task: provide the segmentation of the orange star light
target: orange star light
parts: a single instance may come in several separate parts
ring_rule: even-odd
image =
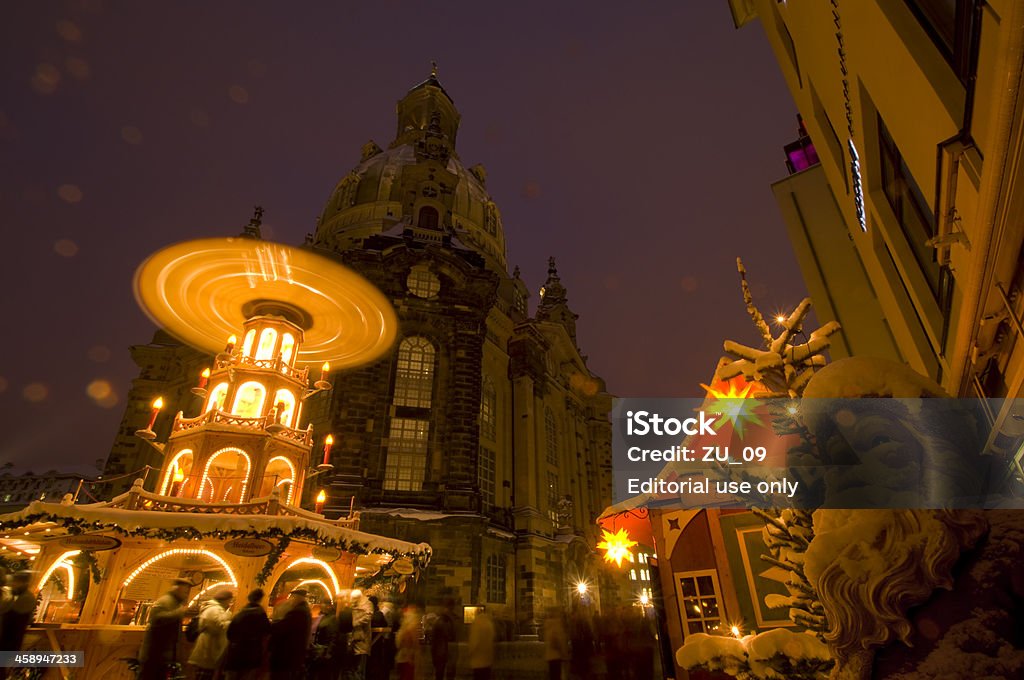
[[[603,541],[597,544],[597,548],[606,550],[604,559],[609,562],[614,562],[617,566],[621,566],[622,560],[628,557],[630,547],[637,545],[637,542],[630,539],[628,534],[625,529],[620,529],[614,533],[607,530],[603,530],[602,534]]]

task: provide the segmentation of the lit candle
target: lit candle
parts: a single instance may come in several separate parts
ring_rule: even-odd
[[[329,455],[334,442],[334,439],[332,435],[328,434],[325,439],[324,448],[324,452],[323,465],[329,465]]]
[[[226,353],[230,354],[233,350],[237,341],[236,335],[229,336],[225,350],[225,354]]]
[[[325,361],[321,368],[320,382],[326,381],[326,377],[330,369],[330,363]]]
[[[321,513],[326,500],[326,494],[324,489],[321,489],[317,495],[315,501],[315,510],[317,513]]]
[[[200,380],[198,386],[201,389],[205,388],[207,384],[211,373],[209,368],[204,368],[200,376]]]
[[[160,411],[163,407],[163,401],[162,397],[158,397],[152,404],[152,411],[150,420],[147,426],[146,430],[152,430],[156,419]]]
[[[184,479],[184,474],[182,468],[176,468],[172,480],[173,481],[172,486],[171,495],[175,496],[179,495]]]

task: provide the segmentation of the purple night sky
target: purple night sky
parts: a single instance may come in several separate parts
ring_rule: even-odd
[[[0,380],[0,462],[23,468],[89,470],[109,452],[135,370],[127,346],[149,342],[154,329],[132,299],[131,274],[151,251],[178,240],[239,233],[257,203],[265,207],[264,237],[298,245],[310,230],[337,180],[358,162],[360,146],[372,138],[384,147],[394,136],[394,103],[428,74],[432,59],[462,115],[458,151],[466,166],[483,162],[506,229],[510,265],[519,264],[536,302],[552,254],[579,320],[579,343],[591,367],[617,396],[695,396],[714,368],[723,339],[756,340],[742,302],[733,260],[742,255],[764,312],[795,305],[805,293],[769,184],[785,176],[783,145],[796,138],[795,110],[760,26],[734,30],[726,1],[625,6],[620,3],[397,3],[178,2],[161,4],[84,1],[9,4],[0,31],[0,206],[4,227],[4,333]]]

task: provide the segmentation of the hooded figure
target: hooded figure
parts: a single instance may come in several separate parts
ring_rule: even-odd
[[[305,661],[312,623],[312,615],[306,600],[307,591],[303,589],[295,589],[290,593],[287,601],[283,607],[279,608],[280,618],[272,622],[270,636],[270,662],[271,676],[273,680],[290,680],[305,677]]]
[[[203,603],[199,617],[199,636],[187,663],[196,667],[195,680],[211,680],[228,645],[227,629],[231,619],[229,608],[233,600],[233,593],[229,590],[221,590],[211,599]]]
[[[223,667],[227,680],[255,680],[262,676],[263,660],[267,638],[270,632],[270,622],[262,606],[264,591],[256,587],[247,597],[247,604],[233,616],[227,628],[226,635],[228,643],[224,658]]]
[[[177,649],[182,626],[182,620],[187,611],[185,605],[191,586],[189,581],[182,579],[176,579],[171,590],[155,602],[151,609],[147,626],[139,656],[140,666],[138,678],[142,680],[166,680],[169,668],[177,661]]]
[[[373,611],[372,603],[358,590],[354,590],[351,595],[352,601],[351,607],[352,615],[352,631],[350,635],[350,647],[354,656],[352,673],[352,677],[362,680],[366,674],[366,666],[370,652],[371,632],[371,626]]]

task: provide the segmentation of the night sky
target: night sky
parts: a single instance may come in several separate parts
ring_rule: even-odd
[[[537,303],[549,255],[554,255],[578,321],[580,347],[613,395],[694,397],[711,374],[725,338],[756,340],[742,302],[733,260],[742,255],[765,313],[796,304],[805,293],[769,184],[785,176],[782,146],[796,137],[795,110],[760,25],[734,30],[726,1],[625,5],[621,3],[306,3],[232,2],[121,3],[88,1],[9,3],[0,30],[0,213],[3,225],[3,359],[0,363],[0,466],[87,471],[109,453],[135,369],[127,347],[150,341],[154,328],[134,302],[130,286],[134,269],[149,253],[173,241],[239,233],[257,203],[265,207],[264,237],[298,245],[313,225],[337,180],[358,163],[360,147],[371,138],[385,147],[394,136],[394,104],[438,62],[440,79],[463,114],[457,150],[466,167],[483,162],[506,229],[510,266],[518,263]]]

